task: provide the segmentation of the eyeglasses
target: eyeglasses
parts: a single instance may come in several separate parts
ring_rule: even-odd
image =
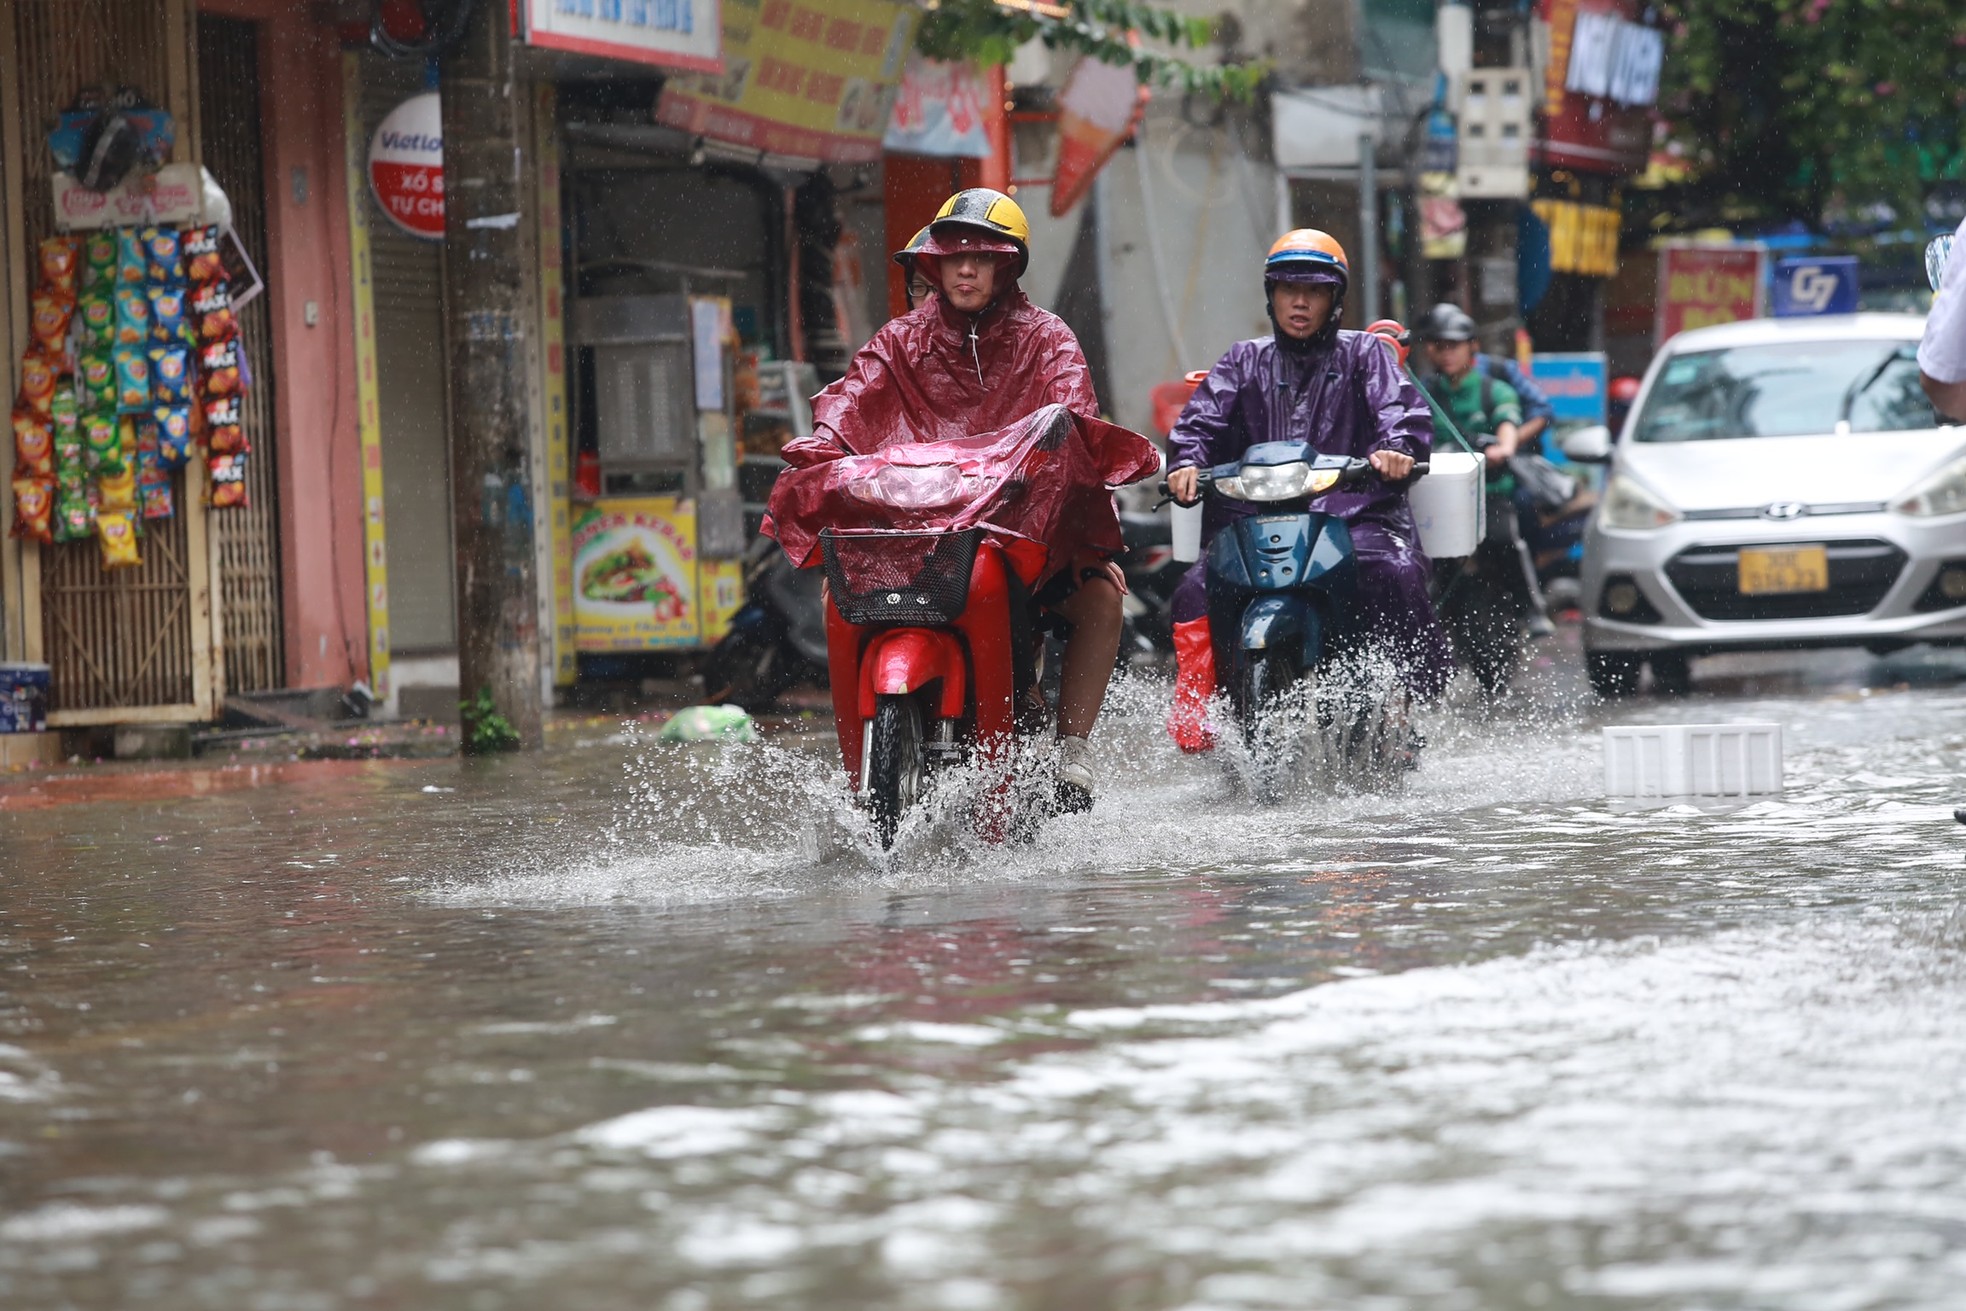
[[[906,289],[910,301],[919,301],[929,296],[933,291],[932,285],[926,281],[920,280],[914,280],[909,282]]]

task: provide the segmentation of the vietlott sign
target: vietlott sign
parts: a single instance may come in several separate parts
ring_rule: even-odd
[[[1661,345],[1681,331],[1760,317],[1764,313],[1766,249],[1757,243],[1718,245],[1669,245],[1661,249],[1654,346]]]
[[[695,502],[671,497],[605,499],[595,503],[576,519],[572,532],[574,604],[577,650],[593,652],[634,652],[696,645],[704,634],[699,608]]]
[[[371,190],[379,207],[399,228],[413,236],[428,240],[442,240],[445,227],[444,179],[440,95],[430,91],[408,99],[391,111],[377,128],[369,147],[368,167]]]

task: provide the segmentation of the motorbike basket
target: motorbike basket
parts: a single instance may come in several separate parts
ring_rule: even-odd
[[[821,531],[820,538],[823,564],[832,599],[847,622],[857,625],[945,625],[954,623],[966,608],[972,568],[982,529],[940,532],[919,532],[876,530]]]

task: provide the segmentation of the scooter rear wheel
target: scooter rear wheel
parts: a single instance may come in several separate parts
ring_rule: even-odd
[[[923,724],[919,702],[911,695],[884,695],[878,698],[872,727],[867,766],[867,797],[875,828],[883,851],[892,848],[902,815],[919,800],[923,792],[926,773]]]

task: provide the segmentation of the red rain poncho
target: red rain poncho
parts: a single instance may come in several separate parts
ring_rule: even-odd
[[[1148,477],[1160,467],[1156,450],[1143,436],[1100,420],[1084,356],[1069,328],[1014,287],[973,321],[936,296],[911,313],[891,321],[854,357],[847,374],[813,399],[814,435],[788,444],[782,453],[791,467],[780,474],[770,499],[767,529],[800,566],[815,564],[818,535],[823,528],[960,528],[982,524],[1036,541],[1047,549],[1046,574],[1082,555],[1111,556],[1123,546],[1110,488]]]

